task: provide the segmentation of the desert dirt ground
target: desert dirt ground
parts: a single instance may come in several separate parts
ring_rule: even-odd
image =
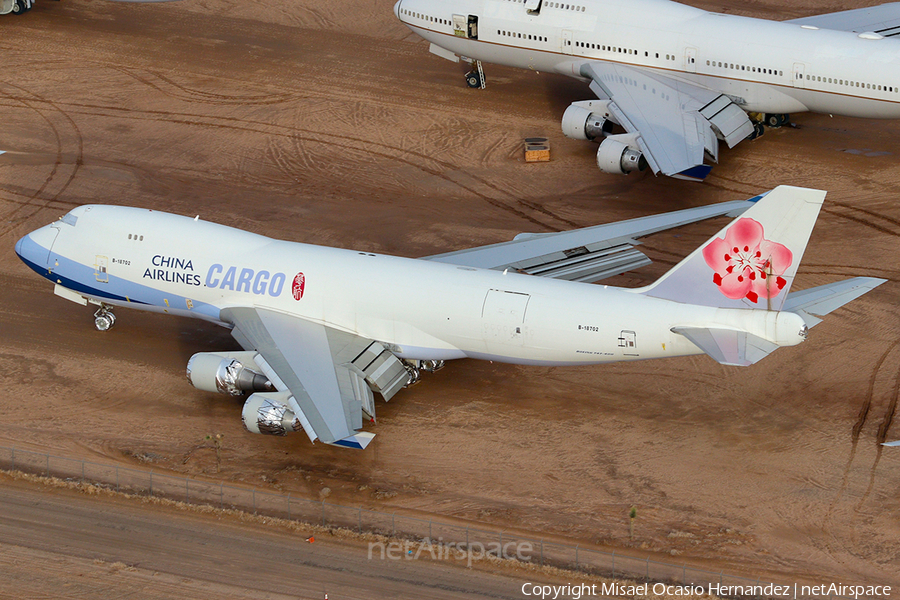
[[[608,176],[595,170],[592,145],[563,138],[558,121],[569,102],[591,97],[580,81],[487,65],[488,89],[467,90],[462,67],[436,57],[393,17],[391,0],[243,3],[230,0],[196,0],[144,6],[80,0],[44,1],[24,17],[0,17],[0,222],[0,445],[233,480],[317,498],[328,487],[331,501],[388,510],[404,509],[563,536],[581,542],[782,581],[796,577],[900,585],[900,453],[877,442],[900,438],[900,424],[892,423],[900,391],[900,208],[897,197],[900,123],[802,114],[788,127],[721,153],[721,161],[704,185],[642,175]],[[184,366],[192,353],[237,348],[227,331],[200,322],[123,310],[112,332],[95,332],[89,310],[53,296],[49,285],[21,264],[12,250],[16,239],[85,202],[131,205],[188,214],[284,239],[416,257],[509,239],[518,232],[560,230],[747,197],[783,183],[826,189],[830,192],[793,289],[802,289],[857,275],[884,277],[888,283],[831,315],[798,347],[783,349],[750,369],[723,367],[706,357],[584,368],[540,368],[457,361],[379,407],[376,441],[363,453],[310,444],[305,436],[272,439],[243,432],[239,401],[194,390],[184,380]],[[643,247],[655,264],[609,282],[629,286],[648,284],[723,225],[719,220],[653,236]],[[693,2],[710,10],[780,19],[850,8],[806,0],[785,8],[776,0]],[[554,160],[545,164],[523,163],[522,139],[549,136]],[[195,450],[208,433],[225,436],[219,474],[211,450]],[[635,539],[629,540],[627,511],[637,507]]]

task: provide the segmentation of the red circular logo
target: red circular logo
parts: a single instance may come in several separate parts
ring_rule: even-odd
[[[305,278],[304,274],[300,271],[295,277],[293,281],[292,288],[293,297],[298,301],[302,298],[305,290]]]

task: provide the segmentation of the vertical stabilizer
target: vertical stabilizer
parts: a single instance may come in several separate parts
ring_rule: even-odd
[[[782,310],[825,196],[825,191],[780,185],[650,286],[635,291],[646,295],[685,303],[726,308],[750,308]]]

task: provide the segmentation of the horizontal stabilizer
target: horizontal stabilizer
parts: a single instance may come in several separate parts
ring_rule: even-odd
[[[350,448],[359,449],[365,449],[375,436],[375,434],[364,432],[360,432],[353,435],[330,443],[333,445]]]
[[[783,309],[797,313],[803,318],[809,328],[821,322],[816,316],[824,316],[866,293],[885,282],[885,279],[866,277],[857,277],[846,280],[791,293],[787,298]]]
[[[511,241],[426,257],[422,259],[462,266],[499,270],[509,269],[519,272],[539,276],[584,282],[593,282],[650,264],[650,260],[633,246],[640,244],[634,239],[709,218],[727,215],[733,217],[741,214],[753,205],[758,198],[746,201],[736,201],[678,211],[563,232],[519,234]]]
[[[757,362],[779,347],[775,344],[759,337],[743,331],[724,329],[688,327],[674,327],[672,332],[682,335],[688,339],[716,361],[724,365],[747,366]]]
[[[889,442],[881,444],[884,446],[899,447],[900,447],[900,441],[893,441],[895,442]]]

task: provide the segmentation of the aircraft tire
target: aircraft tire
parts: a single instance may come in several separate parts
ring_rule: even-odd
[[[100,331],[107,331],[112,328],[115,323],[115,316],[111,313],[102,313],[95,316],[95,327]]]
[[[466,74],[466,82],[469,88],[481,88],[481,83],[480,78],[477,72],[473,71]]]
[[[787,122],[788,116],[783,114],[767,114],[765,122],[771,128],[779,128]]]

